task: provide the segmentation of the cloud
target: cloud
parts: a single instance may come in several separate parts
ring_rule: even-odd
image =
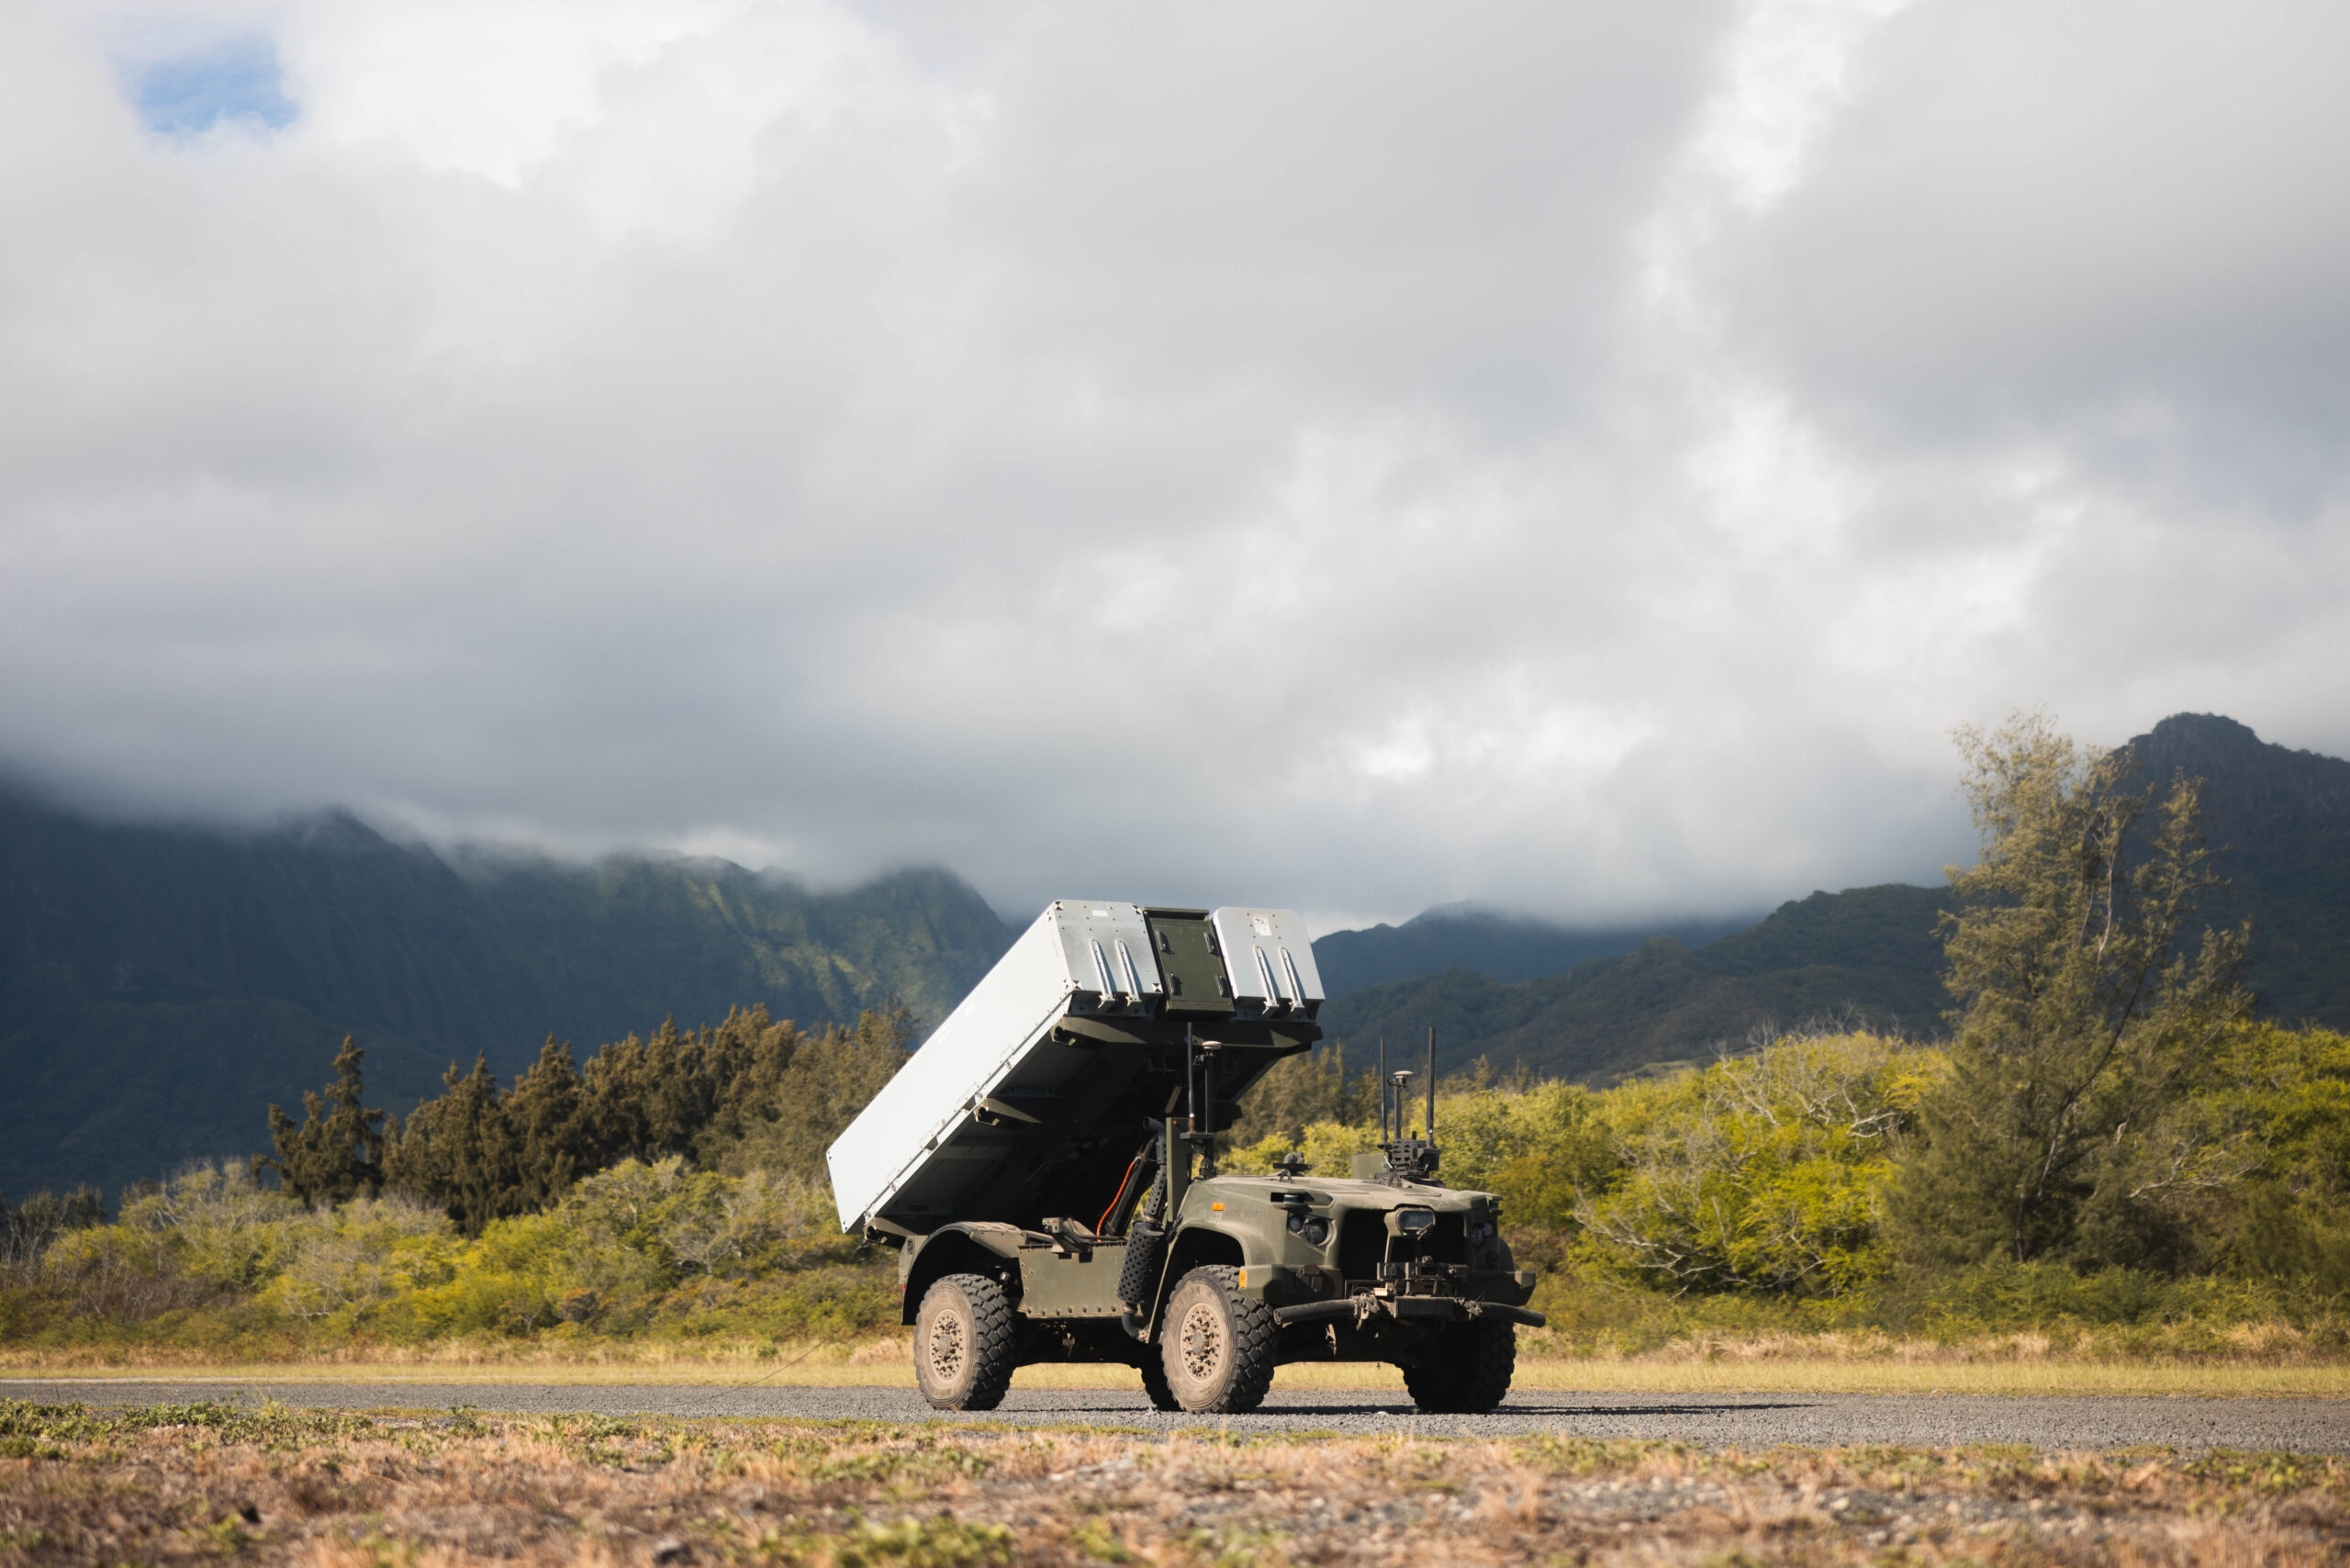
[[[1947,729],[2044,701],[2087,736],[2117,741],[2177,708],[2224,710],[2289,743],[2342,751],[2344,487],[2340,23],[2320,6],[2220,12],[1769,0],[1734,6],[1004,9],[783,4],[279,4],[6,17],[0,57],[0,747],[20,768],[156,807],[251,814],[337,802],[445,836],[714,847],[830,878],[939,859],[1012,908],[1070,889],[1394,915],[1463,896],[1584,917],[1754,907],[1821,885],[1930,875],[1964,845]]]

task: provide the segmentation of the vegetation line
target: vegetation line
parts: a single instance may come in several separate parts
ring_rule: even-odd
[[[1942,1042],[1830,1025],[1766,1034],[1706,1065],[1599,1087],[1470,1070],[1439,1087],[1445,1181],[1497,1193],[1517,1264],[1538,1270],[1550,1329],[1520,1338],[1529,1374],[1704,1381],[1800,1366],[1887,1389],[1937,1377],[2094,1387],[2125,1366],[2140,1386],[2279,1389],[2288,1372],[2329,1389],[2350,1359],[2350,1036],[2257,1019],[2242,977],[2248,932],[2205,928],[2195,913],[2220,874],[2199,834],[2196,780],[2145,780],[2033,717],[1961,738],[1982,853],[1952,871],[1946,984],[1958,1005]],[[91,1192],[0,1208],[0,1367],[31,1371],[321,1364],[339,1376],[501,1376],[565,1365],[588,1377],[703,1377],[730,1363],[766,1380],[894,1381],[903,1375],[892,1258],[835,1230],[822,1151],[906,1058],[915,1022],[894,1006],[816,1032],[742,1009],[716,1028],[629,1036],[579,1060],[554,1041],[510,1084],[476,1065],[402,1121],[368,1107],[360,1050],[337,1057],[333,1085],[274,1121],[275,1152],[259,1166],[210,1165],[132,1194],[111,1217]],[[1375,1142],[1368,1078],[1337,1043],[1282,1063],[1251,1091],[1224,1151],[1228,1169],[1264,1171],[1292,1148],[1327,1174]]]

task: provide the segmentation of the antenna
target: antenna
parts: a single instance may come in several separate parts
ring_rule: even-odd
[[[1378,1054],[1380,1087],[1380,1148],[1385,1158],[1385,1179],[1422,1182],[1433,1182],[1438,1166],[1438,1151],[1434,1140],[1436,1119],[1435,1032],[1432,1025],[1427,1031],[1426,1073],[1409,1069],[1389,1070],[1386,1065],[1384,1036],[1380,1037]],[[1416,1075],[1427,1078],[1426,1126],[1416,1133],[1410,1127],[1411,1081]]]
[[[1197,1039],[1193,1027],[1187,1025],[1184,1030],[1184,1052],[1187,1130],[1169,1138],[1170,1160],[1174,1143],[1178,1141],[1196,1148],[1200,1163],[1197,1177],[1190,1176],[1192,1155],[1187,1152],[1181,1159],[1186,1180],[1205,1180],[1216,1174],[1214,1147],[1218,1057],[1225,1042]]]
[[[1190,1132],[1198,1132],[1198,1098],[1196,1086],[1197,1060],[1192,1027],[1187,1024],[1184,1034],[1184,1044],[1186,1116]]]
[[[1200,1043],[1199,1053],[1203,1059],[1201,1077],[1202,1082],[1203,1126],[1196,1126],[1196,1134],[1202,1145],[1201,1165],[1202,1178],[1206,1179],[1216,1175],[1215,1145],[1215,1119],[1217,1083],[1217,1063],[1222,1046],[1220,1042],[1208,1041]]]

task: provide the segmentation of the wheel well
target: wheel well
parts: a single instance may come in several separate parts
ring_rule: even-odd
[[[1144,1317],[1151,1325],[1150,1342],[1155,1343],[1167,1299],[1184,1274],[1195,1268],[1221,1264],[1238,1267],[1247,1261],[1241,1243],[1235,1237],[1203,1227],[1187,1228],[1173,1238],[1161,1271],[1158,1289]]]
[[[1175,1239],[1163,1274],[1164,1287],[1158,1305],[1163,1306],[1164,1297],[1187,1272],[1195,1268],[1221,1264],[1241,1267],[1247,1260],[1240,1241],[1226,1234],[1203,1228],[1186,1229]]]
[[[1018,1300],[1018,1270],[1002,1257],[961,1232],[949,1231],[934,1236],[923,1246],[905,1282],[901,1310],[901,1324],[913,1325],[923,1293],[939,1278],[952,1273],[979,1273],[999,1281]]]

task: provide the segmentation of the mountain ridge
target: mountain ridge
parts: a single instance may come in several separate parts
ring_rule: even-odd
[[[367,1047],[372,1097],[399,1111],[437,1089],[442,1068],[483,1054],[501,1074],[520,1070],[550,1033],[584,1049],[673,1017],[690,1027],[752,1002],[807,1025],[841,1020],[893,995],[935,1024],[1012,942],[1013,929],[952,871],[916,868],[826,893],[722,860],[619,856],[579,866],[535,856],[397,844],[346,812],[249,830],[106,822],[0,789],[0,1192],[161,1176],[186,1159],[259,1148],[264,1103],[297,1104],[347,1032]],[[1580,929],[1457,907],[1315,943],[1333,993],[1321,1020],[1359,1052],[1383,1033],[1408,1046],[1434,1025],[1448,1071],[1478,1058],[1596,1081],[1740,1043],[1753,1029],[1841,1016],[1916,1035],[1939,1033],[1946,1008],[1935,929],[1946,890],[1890,883],[1791,900],[1744,929],[1722,933],[1697,923]],[[2174,714],[2128,744],[2134,767],[2149,781],[2182,770],[2207,778],[2207,834],[2230,884],[2209,902],[2213,924],[2255,921],[2254,982],[2273,1015],[2350,1028],[2350,762],[2272,745],[2219,715]],[[1449,960],[1465,956],[1512,975],[1567,955],[1559,971],[1512,981]]]
[[[1326,1002],[1321,1017],[1330,1033],[1363,1044],[1382,1035],[1414,1040],[1437,1026],[1439,1069],[1454,1071],[1477,1060],[1601,1081],[1665,1061],[1700,1058],[1740,1044],[1752,1030],[1842,1019],[1927,1036],[1940,1034],[1951,1000],[1941,983],[1941,946],[1933,934],[1947,889],[1886,884],[1791,900],[1752,928],[1697,947],[1654,940],[1621,954],[1587,960],[1561,974],[1510,985],[1465,969],[1365,989]],[[2272,1017],[2350,1029],[2350,762],[2261,741],[2248,726],[2217,714],[2177,713],[2120,747],[2134,785],[2157,786],[2182,773],[2204,779],[2204,833],[2224,882],[2203,901],[2205,924],[2255,924],[2249,981]]]
[[[1941,890],[1890,884],[1790,901],[1750,929],[1697,947],[1661,935],[1624,954],[1583,961],[1561,974],[1512,986],[1464,969],[1371,989],[1324,1004],[1324,1029],[1360,1047],[1381,1036],[1416,1042],[1429,1025],[1437,1028],[1439,1071],[1460,1070],[1483,1057],[1505,1071],[1521,1065],[1538,1073],[1577,1079],[1613,1076],[1660,1061],[1686,1059],[1766,1025],[1792,1026],[1831,1016],[1911,1035],[1932,1034],[1949,1001],[1939,981],[1939,946],[1931,935],[1944,898]]]
[[[619,856],[581,867],[537,857],[459,854],[463,868],[427,846],[397,844],[343,812],[251,830],[105,822],[11,792],[0,795],[0,1075],[20,1089],[0,1104],[0,1192],[162,1175],[184,1159],[262,1148],[266,1102],[297,1104],[348,1032],[369,1049],[368,1079],[383,1103],[400,1110],[436,1089],[442,1067],[483,1054],[499,1072],[519,1071],[551,1033],[584,1050],[675,1016],[688,1027],[755,1002],[807,1025],[843,1021],[894,995],[935,1024],[1011,942],[1011,933],[974,890],[947,870],[911,868],[832,893],[723,862]]]
[[[1312,944],[1326,995],[1335,998],[1376,986],[1466,968],[1505,983],[1518,983],[1564,972],[1581,961],[1627,953],[1656,936],[1670,936],[1688,946],[1699,946],[1750,927],[1756,917],[1699,918],[1601,925],[1573,925],[1466,904],[1434,907],[1399,924],[1338,931]]]

